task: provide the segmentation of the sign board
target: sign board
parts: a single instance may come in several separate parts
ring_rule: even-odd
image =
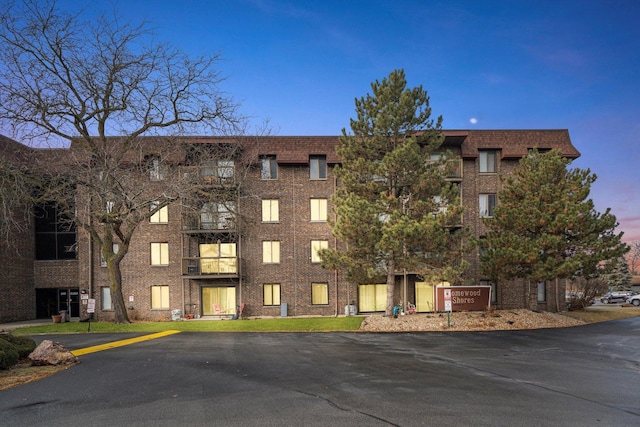
[[[438,286],[436,289],[436,311],[485,311],[490,304],[491,290],[491,286],[448,286],[444,287]],[[447,298],[449,298],[450,307],[447,303]]]
[[[88,300],[87,309],[87,313],[95,313],[95,304],[96,300],[94,299],[90,299]]]
[[[444,311],[448,312],[452,311],[451,296],[451,290],[452,289],[448,288],[444,290]]]

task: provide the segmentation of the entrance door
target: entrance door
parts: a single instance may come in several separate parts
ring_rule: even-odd
[[[211,315],[232,315],[236,314],[236,287],[202,287],[202,315],[208,316]]]
[[[69,290],[69,301],[70,317],[80,317],[80,295],[79,288],[73,288]]]
[[[58,311],[67,311],[68,314],[69,312],[69,289],[58,289]]]
[[[79,317],[80,313],[79,288],[64,288],[58,289],[58,312],[65,310],[70,317]]]

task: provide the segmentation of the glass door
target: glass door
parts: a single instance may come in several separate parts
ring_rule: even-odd
[[[206,316],[217,315],[232,315],[236,314],[236,291],[235,287],[202,287],[202,315]]]

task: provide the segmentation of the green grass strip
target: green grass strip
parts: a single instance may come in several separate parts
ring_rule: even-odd
[[[283,318],[239,320],[195,320],[156,322],[137,322],[129,324],[116,324],[109,322],[91,322],[90,332],[88,332],[88,324],[77,322],[55,323],[25,327],[17,329],[13,333],[24,335],[70,333],[108,333],[131,332],[146,332],[153,333],[173,330],[183,332],[318,332],[357,331],[365,317],[357,316],[350,317],[295,318],[291,317]]]

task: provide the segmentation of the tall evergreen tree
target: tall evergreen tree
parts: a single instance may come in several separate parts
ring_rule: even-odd
[[[482,272],[496,280],[519,278],[537,282],[560,278],[580,277],[594,278],[612,263],[603,261],[615,260],[627,252],[628,246],[621,241],[622,232],[616,234],[617,220],[608,208],[603,215],[595,211],[593,201],[588,198],[591,185],[597,177],[588,170],[568,169],[569,161],[556,150],[544,153],[534,150],[522,159],[512,175],[507,178],[503,190],[498,193],[498,205],[495,209],[493,217],[484,219],[490,229],[485,238],[479,241],[483,249],[481,263]]]
[[[460,223],[461,212],[457,187],[446,182],[448,157],[441,149],[444,138],[441,131],[442,117],[432,120],[427,92],[421,86],[411,89],[407,88],[404,70],[395,70],[384,80],[371,83],[372,93],[355,101],[357,118],[350,121],[351,135],[343,128],[338,151],[342,164],[334,170],[341,183],[333,199],[336,217],[331,223],[333,234],[346,244],[346,250],[325,250],[320,253],[325,267],[344,270],[349,280],[359,284],[378,283],[386,277],[387,291],[386,314],[392,314],[394,303],[394,289],[396,273],[401,270],[420,271],[425,275],[436,276],[444,280],[460,274],[462,232],[453,232],[450,226]]]
[[[630,288],[633,276],[626,261],[626,259],[622,256],[614,260],[610,260],[612,264],[609,272],[602,277],[612,289],[619,290],[625,290]]]

